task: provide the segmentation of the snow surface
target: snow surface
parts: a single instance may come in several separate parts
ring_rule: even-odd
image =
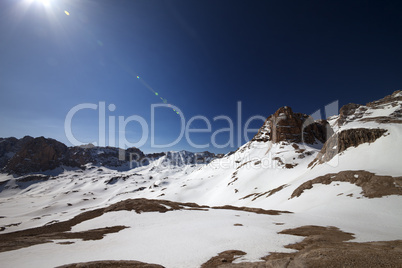
[[[125,260],[135,260],[160,264],[166,267],[198,267],[218,253],[228,249],[238,249],[249,253],[241,259],[245,261],[259,261],[259,258],[275,251],[286,252],[293,252],[291,250],[283,248],[284,245],[301,241],[300,237],[277,234],[283,227],[275,224],[282,217],[227,210],[212,210],[208,211],[173,211],[165,213],[154,212],[138,214],[126,211],[111,212],[75,226],[71,231],[81,231],[108,226],[123,225],[131,227],[121,231],[117,234],[109,234],[100,241],[83,241],[73,240],[75,244],[63,245],[52,243],[1,253],[0,257],[5,267],[52,267],[67,263],[88,261],[90,255],[90,260],[106,260],[110,259]],[[43,259],[43,252],[47,252],[46,259]],[[233,224],[241,224],[244,226],[237,226]],[[59,240],[58,242],[72,240]]]

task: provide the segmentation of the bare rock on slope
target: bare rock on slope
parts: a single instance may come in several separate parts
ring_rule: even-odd
[[[362,193],[365,197],[372,198],[381,197],[389,195],[402,195],[402,177],[382,176],[377,175],[366,171],[343,171],[336,174],[327,174],[308,181],[302,184],[292,193],[291,198],[298,197],[306,190],[311,189],[314,184],[325,184],[327,185],[334,181],[343,182],[349,182],[361,187],[362,189]]]
[[[344,124],[350,116],[354,115],[355,116],[354,119],[361,117],[363,115],[362,113],[358,113],[356,112],[361,106],[362,105],[351,103],[350,103],[341,107],[341,108],[339,111],[339,118],[337,122],[339,126],[344,125]]]
[[[371,143],[375,141],[382,136],[388,131],[384,129],[377,129],[357,128],[354,129],[348,129],[332,135],[325,143],[323,147],[316,157],[309,165],[309,168],[315,164],[321,164],[330,161],[335,155],[340,153],[351,147],[356,147],[362,144],[367,143]]]
[[[114,260],[105,260],[103,261],[97,261],[89,262],[77,263],[60,266],[56,267],[59,268],[109,268],[113,267],[124,268],[163,268],[163,266],[155,264],[150,264],[137,261],[132,261],[122,260],[118,261]]]
[[[205,263],[201,265],[201,268],[213,268],[218,267],[224,264],[228,264],[231,263],[238,258],[243,255],[246,255],[246,253],[242,251],[236,250],[228,250],[218,254],[217,256],[213,257]]]

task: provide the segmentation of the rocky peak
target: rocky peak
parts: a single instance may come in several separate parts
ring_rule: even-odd
[[[280,108],[272,115],[267,118],[263,126],[259,130],[252,140],[252,141],[265,142],[270,141],[277,143],[284,141],[291,143],[299,143],[304,142],[309,144],[313,144],[317,141],[324,142],[332,133],[328,123],[326,120],[320,120],[314,121],[314,119],[306,114],[298,113],[294,113],[290,107],[286,106]]]
[[[391,95],[388,95],[381,99],[376,101],[371,102],[366,104],[367,107],[370,107],[375,108],[373,107],[382,108],[378,106],[381,106],[389,104],[396,106],[398,101],[402,101],[402,91],[400,90],[396,90],[398,91],[394,91]]]
[[[30,138],[24,137],[21,141],[21,148],[14,154],[5,167],[5,171],[12,173],[20,174],[39,171],[50,170],[60,166],[64,159],[68,150],[67,146],[53,139],[49,139],[42,137],[36,138],[28,137]]]

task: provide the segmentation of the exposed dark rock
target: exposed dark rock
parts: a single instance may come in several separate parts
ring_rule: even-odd
[[[144,263],[142,262],[136,261],[118,260],[120,261],[112,260],[104,260],[102,261],[97,261],[89,262],[77,263],[60,266],[56,267],[59,268],[110,268],[114,267],[119,268],[164,268],[163,266],[155,264]]]
[[[344,151],[350,147],[356,147],[364,143],[372,143],[388,131],[384,129],[376,129],[358,128],[355,129],[348,129],[335,134],[328,139],[325,143],[323,147],[316,157],[309,165],[310,167],[317,163],[321,164],[327,162],[332,159],[335,155],[340,153]]]
[[[29,186],[33,184],[42,182],[46,181],[50,179],[50,176],[46,175],[38,174],[34,175],[28,175],[20,177],[16,179],[16,184],[17,184],[19,189],[25,189],[29,187]],[[1,188],[0,191],[1,193]]]
[[[229,264],[241,256],[246,254],[245,252],[238,250],[228,250],[218,254],[217,256],[213,257],[205,263],[201,265],[201,268],[215,268],[219,267],[224,264]]]
[[[305,114],[299,113],[294,113],[290,107],[285,106],[285,107],[280,108],[272,115],[267,118],[263,126],[259,130],[257,134],[253,137],[252,141],[264,142],[271,141],[275,143],[278,143],[282,141],[297,143],[303,142],[309,144],[314,144],[317,140],[323,142],[332,134],[332,130],[326,120],[320,120],[314,121],[313,118]]]
[[[241,207],[237,207],[229,205],[224,205],[226,206],[216,206],[211,208],[216,209],[221,209],[234,210],[250,212],[258,214],[275,215],[280,215],[286,213],[293,213],[289,211],[270,210],[266,210],[259,208]]]
[[[117,211],[125,210],[130,211],[134,210],[136,213],[149,212],[157,212],[164,213],[169,211],[185,209],[194,209],[209,208],[205,206],[200,206],[194,203],[181,203],[165,200],[157,200],[141,198],[136,199],[129,199],[113,204],[108,207],[104,209],[104,212]]]
[[[315,178],[306,182],[301,185],[292,193],[291,198],[298,197],[306,190],[312,188],[314,184],[325,184],[327,185],[335,181],[345,182],[349,182],[361,187],[362,189],[362,193],[365,197],[372,198],[385,196],[390,195],[402,195],[402,177],[382,176],[376,175],[372,173],[365,171],[343,171],[336,174],[329,174]]]
[[[359,128],[355,129],[348,129],[341,132],[337,135],[338,137],[338,143],[339,151],[342,152],[348,148],[351,147],[356,147],[364,143],[371,143],[373,142],[382,136],[388,130],[382,129],[374,129]]]
[[[343,125],[346,121],[348,116],[355,114],[356,110],[361,106],[358,104],[350,103],[346,105],[345,105],[340,109],[339,114],[338,124],[339,126]]]
[[[280,191],[290,185],[285,184],[273,189],[266,192],[260,193],[256,193],[250,194],[239,199],[240,200],[249,198],[253,197],[252,201],[254,201],[259,198],[263,196],[267,197],[266,198]]]

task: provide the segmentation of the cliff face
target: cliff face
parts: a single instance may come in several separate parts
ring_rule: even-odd
[[[284,141],[291,143],[299,143],[303,142],[309,144],[313,144],[319,141],[323,143],[328,137],[332,135],[332,131],[327,121],[325,120],[320,120],[314,121],[314,119],[306,114],[298,113],[294,113],[290,107],[285,106],[280,108],[272,115],[267,118],[263,126],[259,130],[252,140],[262,142],[272,141],[273,143],[277,143]]]

